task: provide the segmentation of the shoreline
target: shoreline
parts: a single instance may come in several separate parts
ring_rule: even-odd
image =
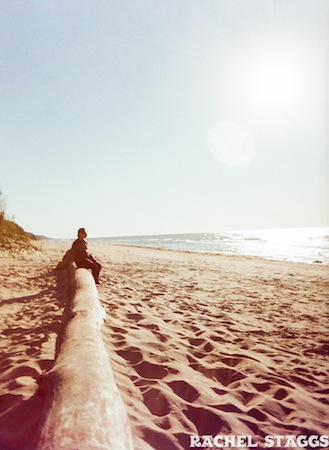
[[[283,259],[268,256],[268,257],[259,255],[245,254],[240,254],[232,252],[220,252],[200,250],[187,249],[173,248],[162,246],[140,245],[134,244],[130,244],[105,242],[101,242],[95,241],[100,238],[92,238],[88,241],[90,242],[90,247],[94,247],[101,246],[119,248],[134,248],[142,250],[145,249],[173,252],[179,252],[198,255],[204,255],[224,257],[230,257],[245,258],[258,259],[267,261],[271,261],[281,263],[314,265],[329,266],[329,262],[316,260],[312,261],[306,261]],[[43,242],[50,242],[55,244],[57,243],[63,245],[67,243],[69,247],[74,240],[75,239],[59,240],[61,239],[55,240],[46,240]]]
[[[103,244],[95,244],[98,245],[106,245],[120,247],[129,247],[141,249],[152,249],[162,251],[182,252],[186,253],[206,255],[216,256],[223,257],[227,257],[248,258],[279,262],[282,263],[300,264],[304,264],[311,265],[316,264],[316,265],[320,264],[324,266],[329,266],[329,262],[317,261],[301,261],[295,260],[281,259],[273,257],[268,257],[257,255],[241,254],[225,252],[206,251],[198,250],[173,248],[152,246],[147,246],[127,244],[101,243]]]
[[[308,433],[325,434],[329,415],[327,411],[329,382],[326,378],[328,347],[326,343],[327,325],[325,304],[329,291],[326,265],[269,260],[257,257],[203,253],[111,244],[91,243],[88,250],[103,264],[102,283],[98,290],[100,300],[107,312],[103,335],[117,383],[131,421],[135,450],[186,449],[190,436],[213,435],[251,435],[261,449],[266,435],[298,435]],[[37,379],[52,367],[64,307],[68,299],[65,271],[52,272],[71,244],[43,241],[43,249],[36,254],[12,257],[0,255],[0,331],[1,335],[0,390],[0,447],[6,450],[14,441],[17,450],[29,450],[27,442],[36,429],[42,396],[38,393]]]

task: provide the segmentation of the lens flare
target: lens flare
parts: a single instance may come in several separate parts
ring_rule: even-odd
[[[256,150],[254,141],[250,133],[243,127],[233,122],[223,121],[208,130],[208,145],[211,152],[216,159],[221,163],[227,166],[236,167],[248,165],[252,162],[256,154]]]

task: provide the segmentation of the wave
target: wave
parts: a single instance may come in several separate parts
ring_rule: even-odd
[[[269,259],[274,259],[305,262],[318,262],[329,263],[329,228],[290,228],[288,229],[258,230],[233,232],[201,233],[171,234],[160,235],[126,236],[98,238],[90,239],[95,242],[99,242],[122,245],[129,245],[166,248],[199,252],[233,254],[257,256]]]

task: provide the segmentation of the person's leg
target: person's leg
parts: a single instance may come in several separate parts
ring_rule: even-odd
[[[96,284],[99,284],[99,275],[101,268],[101,264],[97,263],[96,261],[94,262],[88,259],[84,259],[86,260],[76,262],[78,268],[86,268],[91,270]]]
[[[97,261],[93,262],[92,273],[96,284],[100,284],[99,277],[99,276],[101,269],[101,263],[100,265]]]

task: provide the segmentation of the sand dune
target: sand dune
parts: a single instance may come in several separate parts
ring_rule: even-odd
[[[103,334],[116,380],[130,418],[135,449],[187,449],[192,435],[252,436],[252,442],[263,448],[266,435],[326,435],[329,418],[329,405],[327,303],[329,288],[327,266],[277,262],[245,257],[207,255],[164,250],[98,245],[89,245],[104,267],[99,296],[107,314]],[[69,297],[66,271],[52,271],[69,244],[44,243],[42,251],[17,257],[2,255],[0,259],[0,317],[1,349],[0,372],[0,450],[35,448],[44,394],[38,387],[39,377],[52,367],[65,304]]]

